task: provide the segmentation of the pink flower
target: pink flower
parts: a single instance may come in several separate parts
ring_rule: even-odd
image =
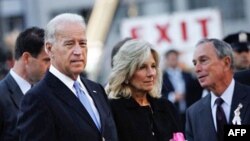
[[[173,138],[169,140],[172,141],[186,141],[184,137],[184,134],[181,132],[175,132],[177,133],[173,133]]]

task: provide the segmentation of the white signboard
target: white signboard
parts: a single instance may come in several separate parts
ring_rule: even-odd
[[[171,48],[175,48],[181,52],[186,53],[187,57],[191,58],[189,57],[193,55],[187,54],[193,52],[195,44],[202,38],[217,38],[222,39],[222,29],[220,13],[217,9],[204,9],[202,10],[188,11],[184,13],[176,13],[169,15],[161,15],[157,16],[143,17],[131,18],[123,20],[121,26],[121,34],[122,38],[129,37],[143,39],[153,44],[158,51],[162,53]],[[186,62],[188,64],[192,62]]]

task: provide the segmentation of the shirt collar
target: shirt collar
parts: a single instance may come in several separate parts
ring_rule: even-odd
[[[14,79],[18,85],[24,95],[31,87],[31,84],[20,76],[12,69],[11,68],[10,73],[11,75]]]
[[[177,68],[167,68],[165,71],[170,75],[182,74],[181,73],[181,69]]]
[[[75,90],[73,88],[74,80],[73,80],[69,77],[62,73],[52,65],[51,64],[49,71],[54,75],[60,80],[74,93],[75,93]],[[80,76],[78,76],[77,79],[78,83],[79,81],[82,87],[82,84],[80,80]]]
[[[235,81],[233,78],[231,82],[229,85],[226,90],[222,93],[221,98],[225,101],[223,102],[229,106],[231,106],[233,94],[235,86]],[[218,97],[212,92],[211,93],[211,105],[212,107],[216,105],[215,102],[215,101]]]

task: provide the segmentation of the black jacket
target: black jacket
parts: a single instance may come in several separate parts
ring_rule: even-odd
[[[23,97],[23,93],[14,79],[9,73],[0,83],[0,141],[18,141],[18,134],[16,126],[17,118],[19,107],[20,102],[22,97]]]
[[[138,104],[133,98],[126,99],[124,98],[111,100],[111,106],[117,128],[118,136],[120,141],[156,141],[154,140],[161,141],[169,141],[170,138],[172,138],[173,133],[179,131],[180,127],[179,122],[179,117],[177,116],[177,112],[174,107],[172,103],[165,99],[160,98],[160,99],[153,98],[148,96],[149,101],[152,108],[143,107]]]
[[[250,78],[249,80],[250,76],[250,69],[248,69],[246,70],[240,71],[235,73],[234,77],[236,81],[246,85],[250,86]]]
[[[198,100],[202,97],[202,93],[203,89],[200,85],[197,79],[195,78],[189,73],[182,71],[182,75],[185,85],[186,94],[185,99],[187,105],[186,106],[188,107]],[[168,100],[168,96],[170,92],[174,92],[175,90],[172,83],[171,82],[169,78],[169,76],[165,71],[163,74],[163,82],[162,93],[163,97],[167,98]]]
[[[82,78],[81,80],[92,98],[96,106],[100,116],[101,124],[101,131],[99,131],[95,124],[86,110],[79,100],[68,87],[50,72],[47,72],[44,79],[42,80],[28,92],[24,97],[21,103],[20,110],[20,116],[18,120],[18,129],[20,133],[20,141],[100,141],[105,139],[105,141],[117,141],[117,135],[115,125],[108,102],[106,94],[102,86],[101,85],[86,79]]]

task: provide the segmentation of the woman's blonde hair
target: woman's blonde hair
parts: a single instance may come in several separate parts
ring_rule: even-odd
[[[150,96],[153,97],[157,98],[161,97],[162,78],[161,71],[159,67],[159,56],[156,50],[154,49],[153,48],[152,44],[142,40],[137,40],[133,39],[128,41],[122,46],[114,57],[113,60],[113,65],[112,71],[109,78],[109,83],[106,87],[105,89],[109,97],[115,99],[123,97],[127,98],[131,97],[131,89],[129,84],[128,86],[128,82],[139,67],[141,67],[148,57],[152,54],[154,59],[155,59],[156,65],[156,83],[154,87],[149,93]]]

